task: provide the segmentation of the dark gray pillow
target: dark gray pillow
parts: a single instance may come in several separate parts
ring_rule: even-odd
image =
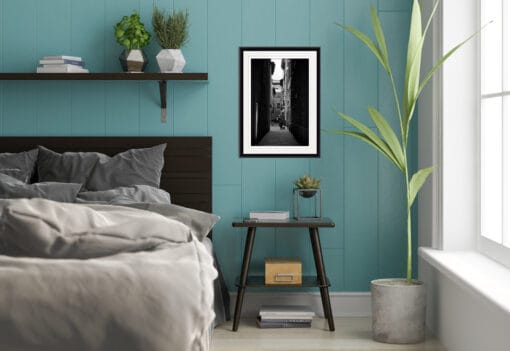
[[[141,202],[165,204],[170,204],[170,194],[162,189],[144,185],[133,185],[135,186],[123,187],[119,187],[114,189],[99,191],[90,191],[80,192],[77,198],[77,202],[82,202],[105,203],[114,205],[117,204],[124,204]]]
[[[135,149],[131,149],[111,157],[101,154],[99,156],[99,160],[95,165],[86,184],[86,189],[94,191],[113,189],[119,187],[137,185],[146,185],[159,188],[162,168],[164,164],[164,152],[166,148],[166,143],[149,148]]]
[[[67,183],[45,182],[41,183],[27,184],[19,180],[4,174],[0,174],[0,198],[3,199],[30,198],[42,198],[62,202],[75,202],[78,193],[81,187],[81,184],[71,183]]]
[[[25,179],[20,179],[25,182],[29,182],[31,178],[35,171],[35,166],[38,156],[38,149],[33,149],[33,150],[16,153],[0,153],[0,169],[17,169],[21,171],[24,175]]]
[[[52,151],[42,146],[38,146],[39,151],[37,163],[38,177],[39,182],[51,182],[76,183],[85,184],[87,179],[95,165],[99,161],[100,154],[91,152],[66,152],[62,154]]]

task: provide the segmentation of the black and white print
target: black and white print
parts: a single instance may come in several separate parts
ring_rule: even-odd
[[[319,48],[241,48],[241,151],[241,156],[300,156],[319,157],[319,120],[318,116],[319,108],[318,88],[319,76]]]

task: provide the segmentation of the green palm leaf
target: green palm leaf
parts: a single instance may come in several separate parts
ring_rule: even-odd
[[[430,174],[434,171],[435,167],[433,166],[431,167],[425,168],[418,171],[413,175],[410,182],[409,197],[409,205],[410,207],[413,203],[419,191],[424,184]]]
[[[417,0],[414,0],[412,12],[408,45],[405,78],[404,85],[403,108],[403,127],[405,134],[403,142],[407,144],[407,132],[411,115],[411,106],[413,106],[418,93],[423,43],[422,22],[421,10]]]
[[[368,111],[378,130],[394,156],[394,157],[397,162],[397,169],[398,167],[403,173],[405,169],[405,160],[403,152],[400,143],[396,134],[382,114],[373,107],[369,106]]]

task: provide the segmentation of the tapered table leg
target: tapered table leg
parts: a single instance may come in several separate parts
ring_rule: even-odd
[[[255,227],[248,227],[247,237],[246,241],[241,272],[236,302],[234,317],[233,326],[232,330],[237,332],[241,313],[242,308],[243,300],[247,282],[249,266],[251,259],[256,229]]]
[[[330,331],[334,331],[335,329],[333,316],[330,303],[329,292],[325,269],[319,235],[318,228],[314,228],[310,227],[309,230],[311,243],[313,251],[318,281],[319,279],[321,297],[324,313],[325,318],[327,318],[329,326]]]

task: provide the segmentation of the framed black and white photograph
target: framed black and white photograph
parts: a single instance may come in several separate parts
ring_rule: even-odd
[[[319,157],[320,145],[319,134],[320,128],[319,123],[320,117],[319,108],[320,72],[320,49],[316,47],[304,47],[294,48],[280,47],[274,48],[240,47],[240,157]]]

